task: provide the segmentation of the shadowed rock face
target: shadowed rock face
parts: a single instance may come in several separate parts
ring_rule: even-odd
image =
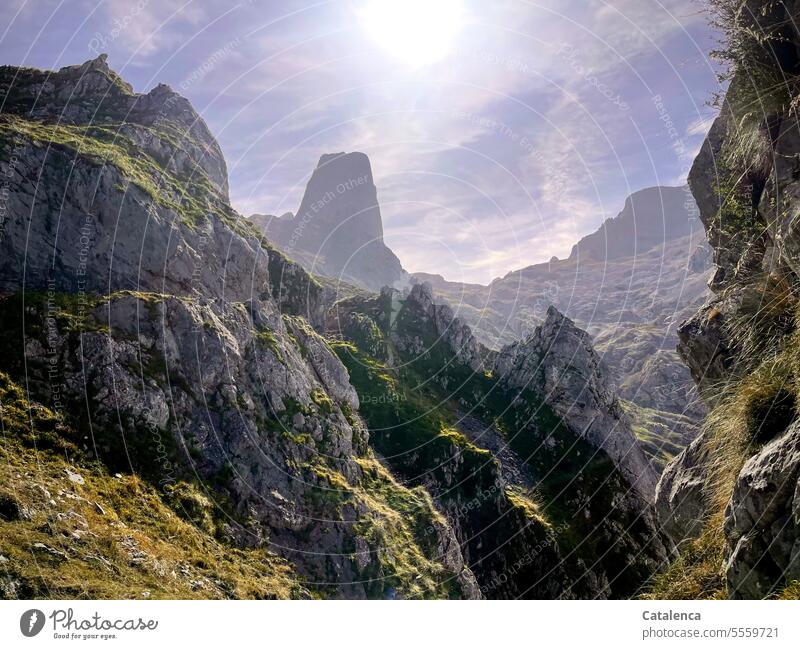
[[[652,187],[636,192],[627,198],[623,210],[616,217],[607,219],[597,231],[581,239],[572,249],[570,259],[591,259],[599,261],[609,261],[641,254],[665,242],[684,237],[700,229],[692,198],[685,187]]]
[[[494,369],[509,387],[520,389],[532,389],[542,394],[545,402],[559,415],[566,426],[576,435],[607,454],[630,483],[646,501],[652,502],[657,478],[657,474],[632,431],[630,422],[612,388],[605,368],[592,346],[589,336],[551,306],[543,322],[527,340],[503,348],[498,354]]]
[[[384,243],[381,215],[369,160],[364,153],[323,154],[309,181],[297,214],[280,217],[253,215],[252,220],[276,245],[301,263],[311,272],[325,275],[377,291],[384,286],[392,286],[402,279],[404,273],[399,260]]]
[[[800,474],[800,425],[795,423],[746,462],[737,478],[725,522],[725,532],[728,538],[729,554],[725,567],[729,586],[737,598],[759,598],[788,582],[800,578]]]

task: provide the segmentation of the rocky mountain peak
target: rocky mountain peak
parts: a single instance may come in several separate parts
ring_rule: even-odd
[[[145,94],[135,93],[131,85],[109,67],[106,54],[78,65],[63,67],[57,72],[10,66],[0,67],[0,82],[7,90],[2,112],[7,116],[14,115],[57,126],[59,135],[84,136],[82,131],[63,133],[72,127],[102,129],[104,137],[113,144],[143,152],[154,158],[168,171],[185,181],[201,183],[205,178],[224,201],[228,202],[228,185],[227,168],[221,149],[202,118],[194,109],[189,101],[164,84],[160,84]]]
[[[605,367],[592,345],[591,337],[551,305],[547,310],[544,320],[526,340],[506,346],[498,353],[494,370],[510,388],[529,389],[540,393],[543,399],[575,434],[589,442],[593,446],[606,452],[635,489],[647,502],[652,502],[658,475],[632,431],[631,424],[622,409]]]
[[[693,200],[687,188],[658,186],[640,190],[627,197],[623,210],[616,217],[607,219],[597,231],[583,238],[573,247],[570,257],[603,261],[643,254],[654,247],[690,234],[694,230],[702,229],[696,218],[692,221]]]
[[[323,154],[307,185],[297,216],[308,220],[311,229],[320,228],[326,231],[340,229],[349,236],[355,236],[358,244],[366,244],[376,242],[383,243],[383,227],[369,158],[365,154],[357,152],[349,153]]]
[[[459,361],[470,367],[473,372],[483,372],[487,350],[477,341],[468,325],[463,321],[455,316],[452,309],[448,304],[435,304],[431,285],[427,283],[418,283],[411,288],[405,300],[405,305],[412,307],[430,324],[438,340],[445,344]]]
[[[386,285],[397,285],[405,275],[398,257],[384,244],[382,219],[370,161],[366,154],[358,152],[322,154],[308,183],[300,206],[295,215],[279,217],[255,215],[251,219],[275,244],[301,263],[310,271],[345,281],[375,291]]]

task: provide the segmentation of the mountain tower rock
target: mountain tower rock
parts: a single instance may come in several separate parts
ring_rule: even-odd
[[[384,244],[381,214],[369,159],[364,153],[331,153],[322,156],[308,183],[300,206],[296,214],[279,217],[255,215],[251,219],[269,238],[291,258],[296,259],[311,272],[324,275],[376,291],[387,285],[392,286],[401,281],[405,275],[398,257]]]

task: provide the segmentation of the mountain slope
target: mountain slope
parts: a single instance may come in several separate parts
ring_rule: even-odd
[[[703,231],[697,223],[696,206],[686,187],[652,187],[633,193],[618,216],[607,219],[597,231],[579,240],[569,258],[516,270],[488,286],[450,282],[441,277],[424,273],[412,274],[411,282],[430,282],[438,300],[450,304],[469,325],[483,344],[493,349],[526,338],[542,320],[549,305],[554,305],[592,335],[626,408],[652,457],[661,467],[693,439],[704,410],[685,366],[675,351],[677,340],[675,326],[704,301],[711,259]],[[324,155],[309,183],[298,215],[278,217],[255,215],[250,219],[282,249],[310,270],[333,278],[335,283],[350,283],[377,292],[384,286],[402,287],[408,279],[395,255],[383,244],[380,214],[368,159],[362,153]]]
[[[220,542],[231,548],[264,548],[291,564],[299,589],[330,597],[477,597],[478,589],[450,529],[424,491],[411,491],[398,484],[369,451],[355,393],[339,360],[308,324],[321,320],[323,287],[271,247],[257,230],[229,206],[220,149],[187,101],[161,85],[146,95],[136,94],[100,59],[54,72],[1,68],[0,79],[8,91],[0,124],[0,154],[9,184],[9,215],[1,244],[3,368],[12,381],[24,381],[34,399],[57,410],[91,461],[164,491],[181,482],[196,482],[229,506],[229,529],[217,540],[214,532],[198,530],[206,543]],[[14,557],[36,562],[35,548]],[[15,477],[7,488],[23,490]]]

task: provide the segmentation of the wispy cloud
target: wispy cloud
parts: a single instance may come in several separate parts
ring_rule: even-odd
[[[221,0],[104,0],[84,25],[67,11],[38,34],[54,2],[26,3],[3,45],[11,62],[45,65],[75,63],[89,58],[88,44],[99,35],[108,41],[102,49],[139,90],[163,80],[187,94],[217,135],[228,160],[232,200],[243,213],[295,211],[306,182],[321,153],[360,149],[370,156],[383,205],[387,238],[408,268],[446,272],[449,264],[470,279],[488,281],[497,274],[568,252],[575,240],[621,209],[626,194],[647,185],[680,182],[710,123],[704,101],[716,82],[704,51],[714,45],[694,0],[542,0],[538,2],[463,0],[469,17],[448,58],[435,65],[412,69],[391,58],[366,35],[355,15],[361,2],[225,2]],[[669,113],[686,146],[679,153],[650,101],[658,93],[669,99]],[[181,85],[212,53],[234,40],[238,44],[194,83]],[[0,11],[7,22],[20,0],[11,0]],[[94,2],[80,0],[87,16]],[[446,241],[453,255],[440,254]]]

